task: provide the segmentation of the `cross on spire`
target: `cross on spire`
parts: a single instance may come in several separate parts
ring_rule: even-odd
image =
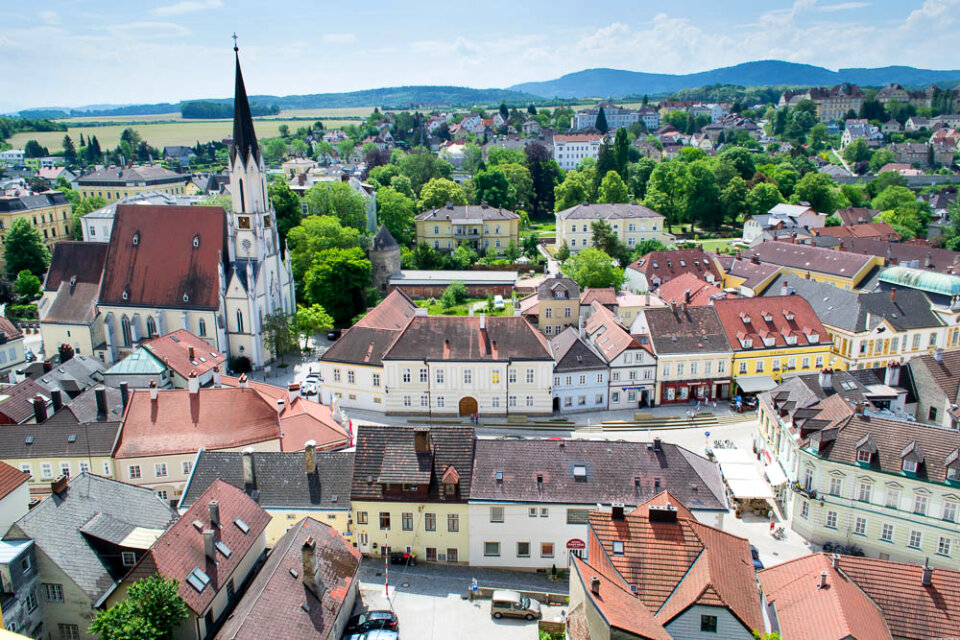
[[[234,31],[232,38],[234,41],[234,51],[238,53],[238,48],[237,43],[238,37]]]

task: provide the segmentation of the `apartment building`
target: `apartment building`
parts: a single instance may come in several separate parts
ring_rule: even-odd
[[[59,191],[48,191],[39,193],[27,192],[22,195],[9,197],[0,197],[0,244],[17,219],[23,219],[29,222],[40,234],[46,246],[51,247],[57,242],[70,239],[73,220],[72,213],[72,205],[66,198],[65,194]],[[2,256],[2,246],[0,246],[0,256]]]
[[[666,245],[673,245],[674,237],[664,230],[664,216],[642,205],[633,202],[610,204],[582,203],[556,213],[556,242],[558,247],[565,243],[572,253],[592,246],[592,223],[601,220],[610,226],[621,242],[632,249],[645,240],[658,240]]]
[[[154,191],[175,195],[184,195],[186,186],[190,179],[190,174],[177,174],[158,165],[145,165],[126,167],[110,167],[90,172],[77,178],[77,188],[82,198],[101,197],[109,203],[134,195]]]
[[[519,217],[516,213],[484,204],[478,205],[457,205],[447,204],[445,207],[423,212],[415,217],[417,244],[425,244],[441,251],[454,251],[461,243],[466,244],[479,253],[491,253],[501,256],[509,246],[519,247]]]
[[[608,138],[604,134],[596,133],[583,133],[581,134],[558,134],[554,136],[553,143],[554,159],[561,168],[566,171],[573,170],[586,158],[593,158],[595,161],[598,157],[601,144],[607,143]]]

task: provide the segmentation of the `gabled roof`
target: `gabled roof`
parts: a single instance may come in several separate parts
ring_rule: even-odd
[[[617,306],[617,292],[613,287],[597,288],[588,287],[581,293],[580,302],[581,306],[590,306],[594,301],[598,301],[600,304],[608,306]]]
[[[18,424],[30,420],[34,415],[33,402],[34,396],[41,395],[46,403],[49,399],[49,391],[29,378],[17,384],[0,389],[0,416],[4,417],[11,423]]]
[[[111,549],[106,553],[80,530],[95,517],[106,515],[117,521],[149,530],[165,530],[177,517],[176,511],[154,495],[152,489],[127,484],[88,473],[81,473],[70,480],[66,489],[45,499],[17,522],[8,537],[14,538],[17,529],[34,540],[38,548],[71,579],[95,602],[112,589],[126,571],[118,561],[116,549]]]
[[[610,512],[594,511],[590,513],[590,531],[624,582],[637,587],[637,596],[663,626],[695,604],[725,607],[749,630],[763,629],[764,625],[749,546],[749,541],[701,523],[669,492],[662,492],[639,506],[621,520],[614,520]],[[651,507],[660,513],[673,509],[676,517],[674,522],[651,521]],[[623,541],[624,554],[614,554],[613,541]]]
[[[450,502],[466,502],[470,492],[474,455],[474,442],[473,429],[468,427],[447,427],[371,426],[363,425],[358,428],[357,433],[351,500],[383,500],[383,477],[418,476],[425,475],[429,487],[428,500],[434,502],[442,500]],[[459,490],[457,495],[452,497],[442,495],[441,479],[450,467],[454,467],[459,475]],[[428,463],[415,453],[415,435],[417,431],[429,433],[429,441],[432,453]]]
[[[641,348],[641,346],[628,330],[621,325],[618,319],[610,309],[596,301],[591,304],[592,314],[588,320],[584,330],[596,350],[607,363],[612,361],[627,349],[636,348]]]
[[[514,316],[498,317],[469,317],[415,316],[400,333],[384,355],[382,359],[401,359],[466,361],[553,360],[547,340],[541,333],[534,329],[526,319]]]
[[[18,459],[85,458],[91,456],[110,456],[117,438],[120,421],[99,422],[80,424],[71,415],[69,419],[60,419],[61,414],[69,414],[68,410],[64,409],[42,424],[28,423],[17,425],[4,425],[0,430],[0,450],[7,459]]]
[[[451,205],[422,212],[416,216],[414,220],[430,222],[439,221],[469,222],[481,223],[485,221],[510,220],[520,219],[518,215],[511,211],[482,204],[483,205]]]
[[[375,307],[350,329],[343,332],[342,336],[321,356],[321,360],[328,361],[380,366],[382,357],[400,333],[414,317],[417,307],[415,303],[402,291],[394,289]]]
[[[78,178],[77,182],[81,186],[103,186],[112,187],[132,184],[141,185],[145,183],[149,185],[179,182],[186,183],[189,179],[189,174],[178,174],[158,165],[143,165],[128,167],[110,167],[90,172]]]
[[[314,472],[307,472],[304,452],[255,452],[251,454],[254,472],[254,482],[251,486],[244,483],[243,468],[243,453],[235,452],[202,450],[198,456],[189,482],[184,491],[179,508],[190,508],[213,482],[219,479],[250,494],[256,490],[258,503],[264,509],[337,510],[349,510],[354,456],[354,452],[316,452]]]
[[[714,301],[713,305],[730,344],[737,351],[770,348],[782,349],[791,346],[786,338],[794,339],[797,346],[829,343],[829,337],[813,309],[805,299],[799,296],[777,296],[771,297],[734,298]],[[748,347],[742,344],[742,339],[752,339],[752,346]],[[772,344],[767,345],[764,339]]]
[[[778,241],[766,241],[744,252],[742,257],[749,258],[755,255],[763,262],[798,269],[846,278],[853,278],[867,266],[873,257],[855,253]]]
[[[97,315],[96,305],[99,292],[99,283],[77,283],[73,285],[67,281],[61,281],[50,305],[44,314],[43,322],[51,324],[89,325],[93,322]]]
[[[219,304],[219,269],[225,259],[226,221],[224,210],[220,207],[190,206],[118,205],[106,258],[99,300],[101,305],[201,309],[217,309]],[[173,251],[180,257],[176,260],[168,259]]]
[[[578,284],[571,279],[563,277],[552,277],[544,280],[537,288],[537,298],[540,300],[545,300],[568,299],[574,301],[579,300],[580,293]]]
[[[918,244],[902,242],[893,242],[872,238],[861,238],[851,237],[843,239],[843,247],[848,254],[859,254],[882,257],[886,258],[889,264],[917,263],[913,266],[943,273],[960,274],[960,252]]]
[[[30,475],[4,462],[0,461],[0,501],[20,486],[29,481]]]
[[[238,489],[217,479],[198,499],[151,547],[123,579],[126,584],[156,574],[178,581],[178,594],[196,615],[202,616],[220,591],[226,588],[227,583],[238,569],[249,551],[256,546],[271,518],[255,501]],[[214,530],[216,562],[205,556],[203,530]],[[199,592],[188,579],[197,568],[209,578],[209,583]],[[219,508],[220,525],[212,525],[209,504],[215,500]],[[239,576],[236,583],[239,587],[245,576]]]
[[[361,554],[334,529],[311,518],[305,518],[296,524],[277,542],[265,563],[215,638],[219,640],[261,640],[268,629],[271,636],[288,640],[304,640],[330,637],[356,580]],[[320,587],[319,596],[305,585],[303,571],[303,547],[311,541],[315,542],[316,581]]]
[[[226,362],[226,356],[218,352],[210,344],[184,329],[178,329],[163,336],[155,337],[141,344],[141,348],[145,349],[172,370],[186,379],[194,371],[200,377],[217,366]]]
[[[78,283],[99,285],[109,244],[102,242],[90,242],[62,241],[55,244],[52,252],[50,265],[44,281],[44,290],[49,291],[56,291],[60,286],[61,282],[70,282],[72,277],[76,277]]]
[[[777,265],[762,263],[731,256],[718,257],[728,275],[745,279],[741,286],[754,289],[778,272],[782,268]]]
[[[688,307],[683,308],[676,304],[671,310],[670,306],[644,310],[644,317],[649,328],[650,339],[657,354],[672,354],[702,352],[708,353],[725,352],[732,350],[723,327],[713,306]]]
[[[103,381],[104,363],[98,358],[86,355],[76,355],[65,363],[61,363],[48,371],[28,372],[28,376],[49,391],[59,388],[69,397],[75,397],[85,390]]]
[[[960,397],[960,351],[950,351],[942,353],[941,362],[937,362],[933,355],[927,354],[915,357],[908,362],[908,366],[912,369],[921,368],[925,369],[952,405],[957,404]]]
[[[578,330],[572,326],[567,328],[554,338],[550,344],[555,359],[554,372],[559,373],[586,370],[602,369],[606,368],[606,363],[588,342],[580,337]]]
[[[643,205],[635,203],[581,203],[557,213],[557,217],[566,220],[615,220],[638,219],[654,219],[663,218],[663,215]]]
[[[653,289],[659,284],[667,281],[684,273],[691,273],[703,280],[708,280],[711,275],[715,282],[722,282],[722,275],[712,255],[700,249],[680,249],[674,250],[649,252],[628,267],[645,275],[649,286]],[[653,283],[658,278],[660,283]]]
[[[258,163],[260,159],[260,153],[251,113],[240,66],[238,52],[235,46],[236,57],[234,110],[232,143],[230,150],[232,163],[238,155],[245,166],[251,157],[254,163]]]
[[[773,606],[778,627],[783,637],[798,640],[892,640],[891,632],[878,605],[843,571],[832,567],[830,558],[822,554],[813,554],[785,562],[759,572],[758,575],[766,603]],[[824,587],[819,587],[822,573],[826,573]]]
[[[654,451],[646,442],[611,442],[573,439],[557,440],[537,439],[515,440],[477,439],[470,500],[596,505],[618,503],[637,506],[660,492],[660,487],[673,493],[688,509],[725,510],[726,506],[723,483],[716,465],[679,446],[661,442],[661,451]],[[585,476],[577,477],[573,471],[582,466]],[[537,482],[538,475],[542,476],[543,482]]]
[[[826,227],[814,230],[815,234],[821,236],[834,236],[846,239],[850,237],[863,238],[875,238],[885,240],[891,240],[898,241],[902,238],[887,222],[869,222],[867,223],[847,224],[842,226]]]
[[[717,286],[709,284],[690,272],[685,272],[657,287],[656,295],[665,301],[675,304],[686,302],[693,306],[708,305],[714,297],[723,297],[723,290]]]
[[[277,409],[252,388],[225,388],[201,388],[196,395],[185,389],[158,390],[158,400],[152,400],[148,390],[131,390],[122,433],[115,452],[117,458],[169,455],[195,452],[200,449],[228,449],[281,439],[280,420]]]

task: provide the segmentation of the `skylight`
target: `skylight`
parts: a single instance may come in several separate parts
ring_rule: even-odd
[[[239,530],[240,529],[242,533],[247,534],[251,528],[242,520],[238,518],[233,521]]]
[[[194,568],[186,580],[197,592],[202,592],[209,583],[211,579],[199,568]]]
[[[585,465],[579,464],[574,466],[574,478],[586,478],[587,474]]]
[[[217,540],[215,544],[216,549],[220,551],[226,558],[230,557],[232,553],[231,549],[221,540]]]

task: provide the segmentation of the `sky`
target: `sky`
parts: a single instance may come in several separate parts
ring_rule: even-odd
[[[669,3],[644,0],[487,0],[483,2],[287,0],[281,3],[258,0],[40,0],[36,2],[0,2],[0,71],[6,90],[0,92],[0,112],[32,107],[165,102],[232,95],[232,33],[237,32],[248,93],[278,95],[335,92],[414,84],[441,84],[487,88],[547,79],[588,68],[604,67],[661,73],[688,73],[760,59],[779,59],[828,67],[871,67],[898,64],[937,69],[960,69],[960,52],[956,37],[960,24],[960,0],[687,0]]]

